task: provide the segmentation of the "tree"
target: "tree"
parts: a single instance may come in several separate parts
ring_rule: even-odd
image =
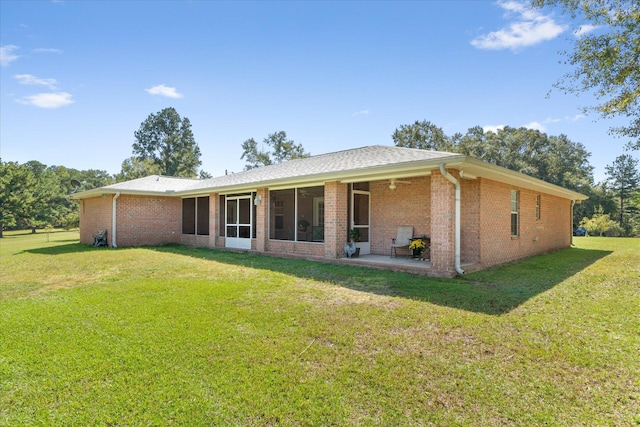
[[[197,177],[199,167],[202,163],[200,159],[201,153],[192,133],[190,122],[188,118],[181,118],[174,108],[168,107],[156,114],[151,114],[141,125],[139,130],[134,133],[136,141],[133,145],[133,156],[142,163],[149,161],[158,166],[160,175],[193,178]]]
[[[34,176],[37,184],[33,190],[33,200],[22,219],[18,225],[28,227],[35,233],[37,227],[57,224],[62,215],[60,210],[64,197],[59,179],[54,172],[45,165],[37,161],[29,161],[23,165],[32,170]]]
[[[309,157],[310,154],[305,151],[301,144],[297,144],[292,140],[288,140],[285,131],[280,131],[268,135],[263,141],[263,146],[271,147],[271,151],[259,149],[256,141],[252,137],[242,143],[243,153],[240,159],[246,159],[245,170],[256,168],[295,159]]]
[[[578,219],[583,218],[592,218],[595,214],[605,212],[611,215],[617,214],[617,205],[612,191],[608,189],[605,183],[599,183],[579,190],[589,198],[574,206],[574,228],[577,227]]]
[[[155,160],[144,158],[140,158],[133,156],[122,162],[120,173],[116,174],[115,178],[117,182],[121,182],[153,175],[162,175],[161,166],[153,161]]]
[[[537,130],[522,128],[515,128],[507,126],[495,132],[491,131],[486,132],[479,126],[471,127],[465,135],[457,134],[452,137],[447,136],[438,126],[424,120],[401,126],[394,131],[392,137],[396,146],[454,152],[474,157],[484,161],[527,174],[554,184],[578,191],[586,191],[593,182],[593,167],[587,162],[590,155],[582,144],[571,141],[566,135],[550,136]]]
[[[583,35],[576,40],[572,52],[563,52],[567,58],[566,62],[575,68],[556,83],[556,87],[566,92],[575,93],[594,91],[599,101],[598,105],[585,108],[586,111],[595,111],[606,118],[616,116],[628,117],[630,121],[629,125],[610,129],[613,133],[633,139],[629,143],[630,148],[640,150],[640,8],[637,0],[594,0],[590,1],[568,0],[530,0],[535,7],[554,6],[561,6],[574,18],[581,17],[581,22],[589,22],[596,30]]]
[[[638,168],[639,161],[630,156],[625,154],[617,157],[613,164],[605,167],[607,178],[607,183],[619,199],[619,226],[629,232],[629,227],[625,227],[624,217],[625,215],[625,202],[632,197],[638,191],[638,187],[640,183],[640,172]]]
[[[427,150],[444,151],[450,150],[450,145],[449,138],[445,135],[443,130],[430,122],[425,120],[420,121],[416,120],[412,125],[402,125],[393,132],[392,137],[395,145],[399,147],[423,149]]]
[[[0,238],[5,227],[13,227],[29,215],[28,211],[30,206],[34,200],[34,193],[36,185],[36,180],[32,170],[26,166],[13,162],[9,162],[3,163],[0,159]]]
[[[584,228],[589,235],[616,237],[620,236],[621,229],[615,221],[611,220],[609,214],[605,214],[599,211],[590,218],[585,218],[580,222],[580,226]]]

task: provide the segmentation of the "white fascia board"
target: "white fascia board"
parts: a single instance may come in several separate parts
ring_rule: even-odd
[[[538,191],[564,198],[574,200],[585,200],[589,197],[582,194],[548,182],[499,166],[473,158],[468,158],[465,162],[459,166],[455,166],[451,168],[467,171],[475,176]],[[447,168],[451,167],[447,162],[446,164]]]

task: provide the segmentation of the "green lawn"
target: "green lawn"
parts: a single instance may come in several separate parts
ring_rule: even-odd
[[[640,425],[640,239],[575,238],[576,247],[456,279],[442,280],[369,269],[176,246],[148,248],[96,249],[78,244],[77,231],[35,235],[7,233],[0,243],[0,425],[318,425],[604,425]]]

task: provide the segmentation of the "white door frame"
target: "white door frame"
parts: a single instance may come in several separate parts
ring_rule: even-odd
[[[250,193],[246,195],[225,196],[225,247],[240,249],[251,249],[251,235],[253,232],[253,226],[252,222],[253,220],[252,197]],[[249,223],[240,223],[240,201],[245,199],[249,200]],[[235,219],[235,223],[228,224],[227,222],[229,218],[229,201],[236,201],[236,212],[234,213]],[[240,235],[239,231],[241,227],[249,227],[249,238],[237,237]],[[235,227],[235,237],[228,236],[229,227]]]
[[[370,230],[371,210],[371,191],[355,190],[352,189],[351,193],[350,214],[350,229],[358,228],[359,229],[366,229],[367,231],[368,238],[366,242],[357,242],[355,246],[360,248],[360,254],[365,255],[370,253],[371,229]],[[368,217],[366,220],[366,224],[360,224],[356,225],[354,219],[354,209],[355,205],[354,200],[356,194],[362,195],[366,195],[368,199]]]

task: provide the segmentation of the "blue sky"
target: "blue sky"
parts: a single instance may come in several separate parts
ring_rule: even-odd
[[[605,166],[624,153],[625,140],[609,136],[608,127],[626,122],[581,115],[580,107],[594,104],[591,95],[574,96],[551,88],[567,70],[558,51],[571,48],[577,24],[556,10],[530,10],[524,3],[513,1],[336,2],[74,1],[1,1],[0,6],[1,85],[0,98],[0,154],[3,161],[35,161],[81,169],[103,169],[113,174],[120,171],[122,161],[131,156],[134,133],[148,116],[170,106],[189,119],[202,155],[203,169],[215,176],[244,169],[241,144],[250,137],[260,141],[270,133],[283,130],[312,155],[375,144],[393,145],[391,135],[398,126],[428,119],[451,135],[477,125],[490,129],[503,125],[541,129],[551,135],[565,134],[588,149],[596,181],[605,179]]]

